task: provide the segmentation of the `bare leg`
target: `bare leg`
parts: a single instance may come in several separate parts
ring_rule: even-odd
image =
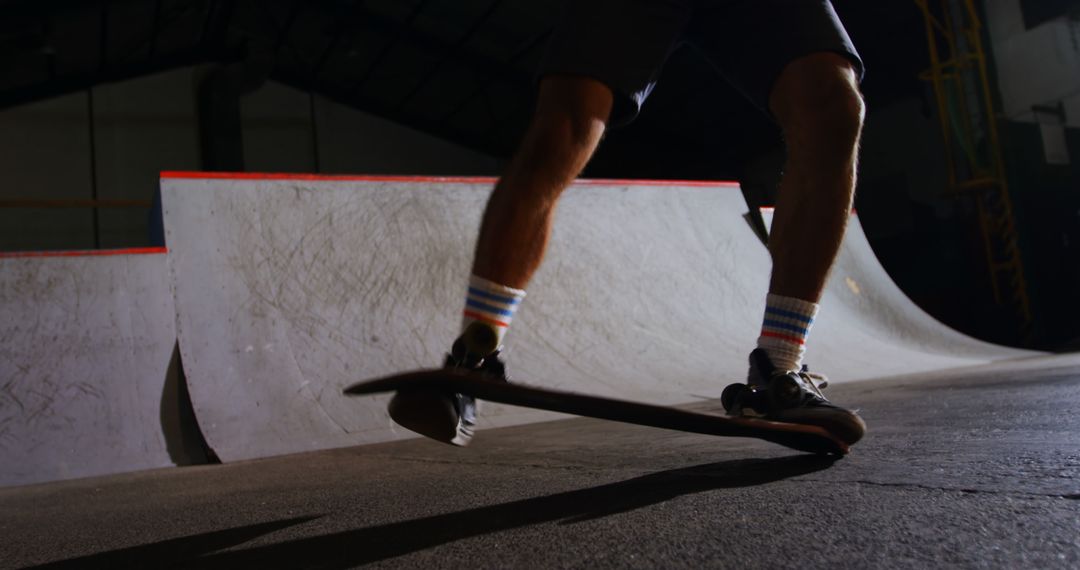
[[[766,400],[750,405],[755,390],[737,391],[724,396],[729,412],[745,413],[747,404],[773,420],[821,426],[849,445],[861,439],[867,427],[858,414],[828,402],[811,375],[799,373],[805,342],[830,270],[841,245],[854,195],[857,148],[865,112],[852,66],[844,57],[829,53],[819,53],[801,58],[788,65],[778,78],[770,99],[770,108],[783,129],[788,152],[770,238],[773,267],[769,296],[758,350],[751,353],[748,381],[759,388],[767,387]]]
[[[776,206],[770,240],[773,270],[770,288],[771,293],[815,303],[820,300],[828,274],[839,250],[854,197],[858,143],[864,115],[864,107],[854,72],[846,59],[830,52],[803,57],[790,64],[778,79],[770,100],[770,107],[782,127],[787,146],[788,156]]]
[[[498,293],[475,299],[471,287],[466,306],[464,330],[452,349],[447,361],[448,366],[473,369],[496,380],[505,376],[496,352],[518,297],[510,297],[525,288],[543,258],[551,229],[556,202],[564,189],[578,176],[599,144],[612,108],[613,94],[604,84],[591,79],[567,76],[548,76],[541,83],[536,112],[522,143],[491,195],[484,213],[474,260],[473,275],[500,289]],[[440,391],[414,390],[397,392],[387,407],[390,415],[400,425],[434,439],[459,446],[467,445],[472,440],[476,414],[475,398],[457,393],[451,397]]]
[[[612,108],[613,96],[609,88],[596,80],[573,76],[549,76],[542,81],[535,114],[522,143],[490,197],[483,218],[475,255],[473,274],[508,287],[524,289],[542,261],[551,229],[556,203],[563,190],[579,175],[599,144]]]

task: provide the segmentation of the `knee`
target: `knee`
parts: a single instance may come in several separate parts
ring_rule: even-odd
[[[527,136],[527,143],[531,148],[535,158],[562,161],[571,160],[578,155],[589,151],[599,143],[605,128],[604,123],[594,117],[572,107],[561,109],[537,110]]]
[[[496,189],[496,195],[526,197],[554,203],[564,188],[572,182],[588,161],[603,135],[613,102],[612,92],[601,83],[591,79],[567,76],[549,76],[542,81],[535,113],[522,141]]]
[[[859,90],[856,75],[850,63],[843,57],[833,54],[816,54],[791,63],[778,80],[771,97],[772,110],[785,134],[789,144],[802,142],[831,149],[853,148],[857,143],[865,119],[865,102]]]
[[[577,112],[572,108],[560,109],[538,109],[535,114],[520,146],[503,178],[512,184],[501,185],[505,191],[520,195],[525,194],[553,202],[582,170],[603,135],[604,125],[585,114]]]
[[[537,160],[565,161],[574,162],[582,155],[589,155],[602,138],[613,103],[613,96],[609,88],[597,81],[588,78],[571,76],[548,76],[541,84],[536,109],[524,143]]]

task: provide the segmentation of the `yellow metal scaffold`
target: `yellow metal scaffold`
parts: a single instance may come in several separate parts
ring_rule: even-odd
[[[946,155],[950,192],[972,196],[976,203],[995,300],[999,305],[1008,305],[1015,316],[1021,338],[1030,340],[1033,321],[999,137],[996,113],[987,73],[981,22],[972,0],[913,0],[923,12],[932,66],[919,76],[933,85]]]

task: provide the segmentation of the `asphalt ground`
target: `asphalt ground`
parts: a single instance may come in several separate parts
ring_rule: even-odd
[[[111,568],[191,567],[208,568],[282,567],[341,568],[361,566],[403,568],[944,568],[1077,568],[1080,558],[1080,355],[1062,355],[943,373],[842,384],[827,390],[834,401],[860,409],[871,430],[848,457],[837,460],[798,453],[758,440],[718,438],[579,418],[481,432],[471,448],[459,449],[420,439],[226,464],[158,470],[0,490],[0,567]],[[691,408],[717,410],[719,402],[701,402]]]

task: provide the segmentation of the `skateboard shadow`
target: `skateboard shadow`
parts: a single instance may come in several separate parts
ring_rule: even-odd
[[[396,557],[472,537],[548,522],[571,524],[627,512],[664,502],[680,496],[716,490],[761,485],[826,469],[835,461],[829,456],[799,455],[780,458],[733,460],[653,473],[627,480],[583,489],[352,530],[294,539],[235,551],[216,552],[282,529],[322,517],[316,516],[293,518],[195,535],[41,565],[33,568],[101,568],[156,567],[179,568],[301,567],[346,568]]]

